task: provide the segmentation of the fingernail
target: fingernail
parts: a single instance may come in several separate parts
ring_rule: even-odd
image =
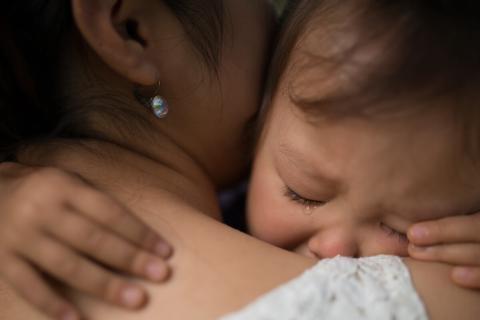
[[[155,253],[164,258],[166,258],[170,257],[172,253],[172,249],[170,245],[169,245],[163,241],[160,241],[156,244],[155,249]]]
[[[411,228],[410,235],[416,240],[421,240],[427,238],[428,234],[428,229],[422,226],[415,226]]]
[[[147,264],[146,269],[146,274],[149,279],[153,281],[160,281],[164,279],[165,279],[167,273],[167,269],[165,264],[163,263],[155,262],[151,262]]]
[[[471,280],[473,273],[471,269],[467,268],[458,267],[453,270],[453,278],[460,282],[467,282]]]
[[[131,308],[137,308],[141,306],[145,300],[145,296],[144,291],[140,289],[132,286],[125,288],[122,292],[121,296],[122,302],[126,307]]]

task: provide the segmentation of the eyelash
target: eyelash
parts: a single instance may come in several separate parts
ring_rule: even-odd
[[[305,207],[309,208],[313,208],[325,205],[324,201],[313,200],[305,198],[301,196],[286,185],[284,193],[286,197],[295,202]],[[380,223],[380,228],[390,237],[394,238],[402,243],[407,243],[409,242],[408,238],[406,234],[398,231],[388,226],[383,223]]]
[[[326,203],[323,201],[313,200],[305,198],[301,196],[297,193],[287,186],[286,185],[284,195],[291,200],[305,207],[312,208],[318,207],[323,205]]]
[[[406,234],[398,231],[388,226],[383,223],[380,223],[380,228],[389,236],[394,238],[400,242],[403,243],[407,243],[409,242],[408,238]]]

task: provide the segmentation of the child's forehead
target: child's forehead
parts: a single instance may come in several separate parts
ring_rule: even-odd
[[[453,122],[448,129],[448,114],[445,113],[446,123],[437,118],[413,119],[415,123],[407,126],[398,121],[394,124],[384,123],[374,128],[365,121],[341,121],[331,122],[326,119],[321,120],[316,127],[298,117],[288,119],[283,115],[271,119],[281,119],[270,132],[270,139],[276,140],[275,157],[280,163],[280,170],[293,180],[298,180],[320,190],[325,195],[325,188],[336,190],[356,199],[362,198],[371,207],[381,207],[392,214],[400,216],[409,221],[418,221],[470,213],[480,209],[480,165],[471,162],[458,145]],[[280,112],[288,112],[289,108],[281,108]]]
[[[432,137],[432,143],[456,144],[459,161],[446,164],[443,170],[438,165],[443,159],[424,161],[425,169],[419,171],[418,177],[422,176],[427,180],[435,181],[447,171],[452,173],[451,182],[446,180],[423,188],[421,192],[411,192],[402,198],[404,204],[414,204],[407,211],[417,214],[435,211],[439,214],[450,215],[459,211],[467,214],[470,208],[466,203],[476,205],[480,195],[477,181],[480,181],[478,123],[479,115],[466,107],[469,100],[478,101],[478,58],[470,59],[468,42],[445,41],[444,37],[439,35],[435,27],[438,23],[413,10],[407,10],[416,3],[408,4],[394,11],[379,10],[376,20],[372,10],[359,10],[351,5],[357,3],[361,6],[364,1],[326,1],[321,2],[333,5],[325,10],[327,6],[317,5],[320,9],[307,16],[306,27],[302,29],[292,50],[279,87],[281,96],[290,98],[297,109],[310,111],[321,116],[327,115],[325,111],[333,111],[333,115],[350,116],[362,111],[381,116],[407,112],[410,117],[412,113],[428,111],[434,114],[448,110],[451,116],[447,123],[455,123],[459,131],[463,131],[463,135],[455,135],[456,139],[441,139],[441,130],[436,138]],[[430,154],[428,139],[425,148],[408,155],[409,145],[405,149],[405,153],[395,160],[400,164],[405,163],[405,159]],[[419,212],[413,197],[429,195],[432,200]],[[427,122],[416,131],[431,131],[433,125]],[[464,27],[452,25],[448,29],[465,31]],[[434,187],[444,187],[444,193],[433,192]],[[474,151],[473,156],[468,155],[470,149]],[[416,136],[412,134],[412,142],[416,141]],[[431,173],[431,177],[424,175],[427,171]],[[472,121],[473,127],[465,126]],[[459,198],[463,203],[455,203]],[[452,55],[458,59],[449,59]]]

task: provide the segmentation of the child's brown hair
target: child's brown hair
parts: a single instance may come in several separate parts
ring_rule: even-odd
[[[459,0],[302,0],[290,2],[285,14],[284,23],[271,68],[271,76],[266,90],[271,94],[279,89],[285,89],[291,99],[305,111],[329,116],[370,116],[408,110],[417,110],[420,106],[434,108],[449,105],[461,121],[462,129],[476,133],[480,123],[480,112],[477,106],[480,97],[480,5],[477,1]],[[317,87],[327,88],[319,92],[306,92],[302,88],[314,82],[318,83]],[[288,75],[289,81],[284,88],[277,88],[284,73]],[[266,105],[270,104],[271,96],[267,96]],[[291,54],[293,50],[297,52],[293,60]],[[314,72],[316,76],[305,76]]]

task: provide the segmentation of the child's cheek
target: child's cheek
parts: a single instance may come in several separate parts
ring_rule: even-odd
[[[247,220],[249,231],[253,236],[277,246],[282,247],[290,246],[294,238],[291,230],[295,230],[295,219],[296,215],[290,211],[290,206],[285,204],[286,200],[283,194],[278,191],[282,189],[271,179],[264,176],[257,179],[253,178],[251,182],[249,195]]]
[[[289,224],[283,219],[279,219],[276,217],[282,214],[276,215],[274,211],[259,213],[261,212],[251,215],[251,223],[250,223],[252,235],[256,237],[273,245],[280,247],[287,247],[290,245],[291,241],[289,234]]]

